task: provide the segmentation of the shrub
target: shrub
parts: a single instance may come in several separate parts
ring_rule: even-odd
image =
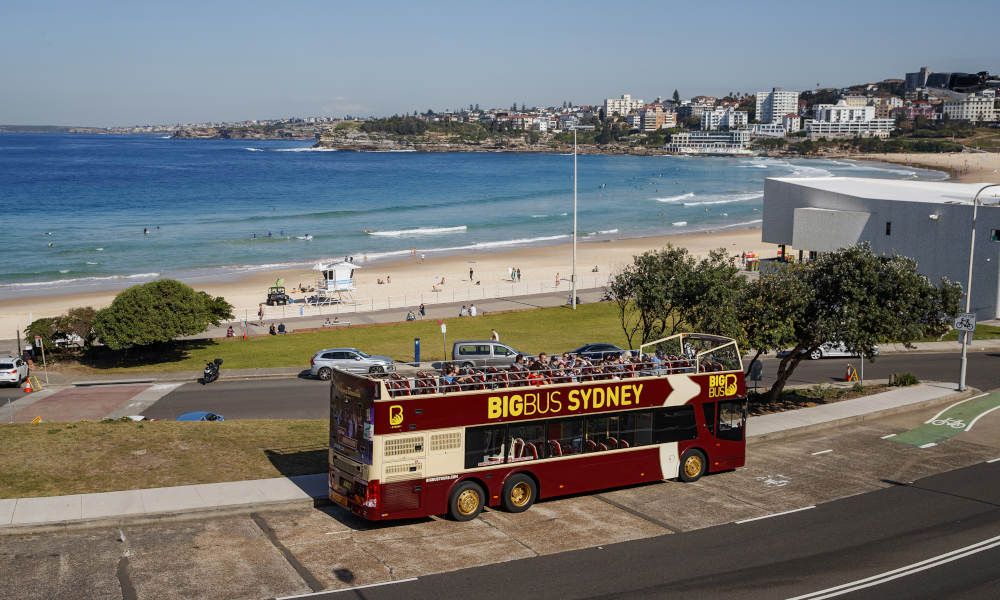
[[[918,384],[919,382],[918,378],[913,374],[909,372],[903,372],[905,373],[895,374],[890,377],[890,385],[903,387]]]

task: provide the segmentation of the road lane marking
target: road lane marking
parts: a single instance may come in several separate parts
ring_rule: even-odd
[[[1000,461],[1000,457],[996,458],[989,460],[985,461],[988,463],[992,463]]]
[[[1000,404],[998,406],[990,409],[980,414],[973,419],[965,429],[966,432],[970,431],[975,423],[984,416],[989,413],[1000,408]]]
[[[927,443],[940,443],[969,430],[971,423],[975,422],[984,415],[1000,407],[1000,391],[977,395],[951,405],[917,427],[889,439],[893,442],[906,444],[917,447],[928,447]]]
[[[832,449],[828,449],[827,450],[817,451],[819,452],[814,452],[810,455],[814,456],[832,452],[834,451]]]
[[[780,516],[803,511],[815,508],[815,505],[810,505],[805,507],[794,509],[787,511],[766,515],[748,519],[737,521],[734,522],[737,524],[743,524],[751,522],[768,518]]]
[[[962,400],[955,403],[949,406],[942,410],[933,417],[925,422],[925,424],[929,424],[933,421],[936,420],[943,414],[952,408],[959,405],[972,400],[988,395],[988,393],[984,393],[979,395]]]
[[[929,443],[918,446],[919,448],[923,449],[931,447],[938,445],[932,441],[931,443]]]
[[[791,600],[821,600],[849,593],[884,583],[948,563],[984,551],[1000,546],[1000,535],[902,567],[872,576],[787,599]]]
[[[307,598],[319,595],[332,594],[357,590],[388,585],[417,581],[418,577],[414,577],[399,580],[383,582],[364,585],[347,588],[320,591],[306,594],[279,597],[275,600],[292,600],[302,598]]]
[[[881,437],[881,439],[888,439],[896,436],[898,434],[893,433]]]

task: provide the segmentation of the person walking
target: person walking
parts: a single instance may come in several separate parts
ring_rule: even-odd
[[[258,317],[259,325],[262,326],[264,325],[264,315],[263,304],[259,304]]]
[[[421,303],[418,309],[418,312],[421,318],[425,317],[426,315],[425,304]]]
[[[558,287],[560,284],[560,276],[558,272],[555,275],[555,287]]]
[[[499,341],[499,335],[496,329],[494,328],[492,329],[491,330],[491,338],[490,336],[491,341]]]
[[[474,270],[471,266],[469,269],[469,278],[470,282],[474,280]]]
[[[517,282],[519,283],[521,280],[521,276],[522,276],[520,268],[518,267],[516,270]]]

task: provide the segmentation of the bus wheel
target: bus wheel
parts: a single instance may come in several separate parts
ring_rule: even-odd
[[[707,470],[707,461],[704,454],[699,450],[692,449],[686,452],[681,460],[681,467],[679,475],[680,479],[685,482],[693,482],[699,479]]]
[[[505,484],[503,489],[502,504],[505,510],[512,513],[519,513],[525,511],[532,506],[537,496],[537,486],[532,478],[522,473],[518,473],[510,477]]]
[[[485,497],[485,493],[481,487],[476,483],[469,480],[458,485],[452,493],[449,503],[449,513],[451,517],[457,521],[466,521],[471,520],[478,516],[483,509]]]

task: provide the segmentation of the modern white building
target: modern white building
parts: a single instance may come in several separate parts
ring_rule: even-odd
[[[784,115],[798,112],[798,92],[773,89],[769,92],[756,92],[756,121],[766,124],[779,122]]]
[[[745,127],[748,123],[748,113],[744,111],[738,111],[731,108],[726,109],[707,110],[702,113],[701,118],[701,129],[706,131],[724,128],[734,129]]]
[[[994,97],[981,95],[971,96],[961,101],[945,102],[943,105],[943,114],[948,115],[949,119],[962,120],[967,120],[973,122],[992,122],[998,120],[998,116]]]
[[[758,138],[774,138],[783,137],[790,133],[783,124],[777,123],[772,124],[753,124],[750,128],[753,137]]]
[[[806,120],[805,127],[808,139],[829,139],[863,137],[874,137],[887,138],[895,128],[895,121],[891,119],[873,119],[866,121],[844,121],[838,122],[811,120]]]
[[[799,131],[801,128],[801,118],[795,113],[789,113],[782,118],[781,123],[784,128],[790,133]]]
[[[666,146],[667,150],[674,152],[716,154],[743,154],[748,153],[747,146],[752,138],[749,130],[735,130],[724,132],[700,131],[676,133],[671,136],[670,141]]]
[[[858,105],[850,104],[845,100],[841,100],[836,104],[818,104],[813,107],[815,120],[835,123],[857,121],[869,121],[876,118],[875,111],[875,107],[865,104]]]
[[[623,117],[627,116],[631,112],[640,110],[645,106],[645,102],[641,99],[632,99],[629,94],[623,94],[620,99],[609,98],[605,100],[604,105],[605,113],[606,117],[610,117],[616,113]]]
[[[837,177],[814,178],[766,178],[762,214],[762,241],[785,246],[784,251],[798,250],[800,260],[868,241],[876,253],[887,255],[894,253],[915,259],[919,271],[936,283],[943,277],[967,285],[973,210],[971,200],[983,184],[974,184]],[[982,193],[977,218],[971,307],[980,319],[1000,318],[1000,188],[989,188]]]

